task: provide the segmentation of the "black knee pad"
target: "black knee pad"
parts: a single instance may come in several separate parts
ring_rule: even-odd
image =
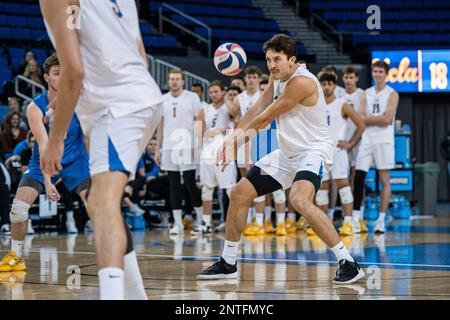
[[[364,194],[364,189],[365,179],[367,175],[367,172],[360,170],[356,170],[355,174],[354,187],[354,210],[360,210]]]

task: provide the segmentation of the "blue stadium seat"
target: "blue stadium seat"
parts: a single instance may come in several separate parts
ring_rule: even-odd
[[[8,17],[5,15],[0,15],[0,26],[7,26],[8,24]]]
[[[412,38],[411,34],[406,33],[404,34],[398,34],[393,37],[393,39],[392,39],[394,43],[403,44],[411,44],[412,42]]]
[[[9,48],[9,52],[12,59],[17,58],[24,59],[26,54],[25,49],[21,48]]]
[[[31,28],[45,29],[45,25],[43,19],[44,18],[38,17],[28,17],[26,18],[27,22],[27,26]]]
[[[441,22],[440,21],[439,26],[440,31],[442,31],[446,32],[450,31],[450,22]]]
[[[150,35],[152,34],[152,30],[151,26],[147,23],[141,23],[140,26],[140,30],[143,35]]]
[[[398,30],[405,31],[417,32],[417,23],[413,22],[401,22],[403,23],[398,23]]]
[[[17,29],[12,29],[12,34],[14,35],[14,39],[21,40],[29,40],[33,39],[31,31],[28,29],[21,29],[15,28]]]
[[[3,119],[4,116],[9,113],[9,109],[7,105],[0,105],[0,119]],[[0,78],[0,86],[1,86],[4,80],[2,81]]]
[[[23,14],[24,12],[23,6],[22,4],[14,3],[3,3],[3,6],[2,11],[7,13],[14,14]]]
[[[421,22],[417,24],[419,25],[418,26],[420,31],[438,31],[438,24],[435,22]]]
[[[0,58],[0,70],[3,69],[9,68],[8,67],[8,63],[6,58]]]
[[[425,34],[419,33],[414,35],[413,39],[416,44],[428,44],[433,42],[432,34]]]
[[[0,27],[0,39],[11,39],[11,33],[10,28],[4,27]]]
[[[7,69],[2,69],[4,70],[0,70],[0,86],[2,86],[5,81],[8,81],[12,79],[12,74],[11,70]]]
[[[12,27],[20,27],[25,26],[27,25],[26,18],[23,16],[8,16],[8,25]]]
[[[419,13],[415,11],[404,11],[406,12],[402,12],[400,16],[403,21],[414,21],[419,19]]]

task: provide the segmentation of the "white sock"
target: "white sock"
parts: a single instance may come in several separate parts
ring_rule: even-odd
[[[294,213],[288,213],[288,218],[292,221],[290,222],[295,223],[296,221],[296,214]]]
[[[270,206],[266,206],[264,209],[264,213],[265,221],[271,221],[272,207]]]
[[[222,258],[229,264],[231,265],[235,265],[236,263],[238,250],[239,248],[240,241],[236,242],[225,240],[224,246],[222,254]]]
[[[380,212],[379,215],[378,220],[380,220],[384,221],[386,214],[385,212]]]
[[[352,214],[354,223],[358,223],[360,221],[361,217],[361,211],[359,210],[353,210]]]
[[[197,223],[200,223],[202,221],[203,217],[203,207],[199,206],[201,207],[195,207],[194,209],[196,213],[197,218],[196,218]]]
[[[353,224],[353,217],[351,216],[345,216],[344,219],[344,223],[351,224]]]
[[[182,220],[182,210],[180,209],[175,209],[177,210],[172,210],[175,224],[176,226],[177,224],[178,228],[184,229],[183,223]]]
[[[22,257],[23,255],[23,251],[24,241],[20,241],[11,239],[11,250],[15,252],[18,257]]]
[[[250,225],[252,222],[252,208],[249,208],[248,212],[247,221],[247,225]]]
[[[285,213],[278,213],[276,214],[277,220],[277,225],[281,223],[284,224],[285,222]]]
[[[100,285],[100,300],[124,300],[124,272],[122,269],[114,267],[101,268],[98,272],[99,279]]]
[[[143,284],[141,274],[137,260],[136,253],[134,250],[124,256],[124,291],[125,299],[130,300],[148,300]]]
[[[69,223],[69,221],[74,221],[73,213],[74,215],[73,211],[67,211],[66,214],[66,219]]]
[[[332,252],[334,253],[338,262],[343,259],[347,260],[351,262],[354,262],[354,260],[343,243],[342,241],[335,246],[331,248]]]
[[[264,221],[264,213],[256,213],[256,219],[257,225],[258,223],[261,227],[263,225]]]
[[[203,220],[207,226],[211,226],[211,215],[205,215],[207,214],[203,215]]]
[[[327,214],[327,215],[331,221],[332,220],[334,219],[334,214],[335,210],[333,207],[332,209],[328,209]]]

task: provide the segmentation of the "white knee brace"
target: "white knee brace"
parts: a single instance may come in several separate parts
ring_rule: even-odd
[[[317,192],[315,199],[318,206],[324,206],[329,204],[329,190],[325,190],[321,189]]]
[[[344,204],[348,204],[353,203],[354,200],[350,185],[340,189],[339,190],[339,194],[341,199],[341,203]]]
[[[255,198],[254,201],[256,203],[261,203],[265,202],[265,195],[262,195],[262,196]]]
[[[214,188],[211,188],[205,185],[203,185],[202,188],[202,201],[212,201],[213,199]]]
[[[13,202],[10,214],[10,219],[12,223],[20,223],[28,220],[29,216],[29,210],[30,206],[29,204],[25,202],[20,200],[14,199]]]
[[[286,201],[285,191],[281,189],[278,190],[277,190],[272,193],[275,204],[282,204],[286,202]]]

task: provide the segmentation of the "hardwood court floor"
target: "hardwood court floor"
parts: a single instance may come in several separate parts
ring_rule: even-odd
[[[219,233],[209,237],[194,238],[188,233],[183,236],[169,236],[166,230],[155,229],[145,232],[134,232],[133,236],[145,287],[150,299],[330,299],[450,299],[450,217],[441,217],[427,220],[395,221],[390,224],[385,235],[376,236],[372,233],[342,238],[366,272],[366,278],[353,285],[345,286],[334,286],[331,281],[336,269],[336,263],[333,255],[320,239],[308,237],[303,233],[292,234],[285,237],[278,237],[271,235],[244,238],[241,247],[242,253],[239,263],[241,272],[239,280],[207,281],[196,281],[196,274],[217,259],[221,252],[224,234]],[[28,271],[22,272],[0,273],[0,299],[97,299],[99,293],[92,234],[74,235],[42,233],[27,237],[25,248]],[[6,254],[9,248],[9,237],[1,237],[1,255]],[[75,267],[75,274],[70,273]]]

